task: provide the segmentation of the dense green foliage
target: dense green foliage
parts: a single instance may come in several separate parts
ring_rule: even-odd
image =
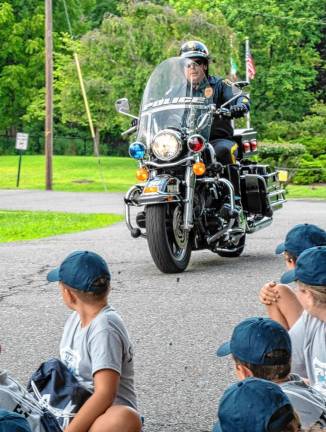
[[[133,111],[137,112],[142,92],[147,78],[155,65],[167,57],[177,54],[181,41],[193,38],[202,40],[208,45],[213,57],[212,72],[224,76],[228,73],[232,39],[232,55],[239,67],[238,77],[244,78],[244,39],[248,35],[257,72],[255,79],[251,81],[252,121],[264,141],[305,145],[305,154],[296,156],[294,163],[285,153],[273,162],[311,166],[310,155],[321,170],[314,177],[314,181],[324,181],[323,155],[326,151],[325,108],[326,58],[325,44],[326,32],[326,0],[256,0],[254,4],[251,0],[161,0],[144,1],[118,0],[66,0],[73,32],[73,40],[69,35],[64,9],[64,2],[54,2],[53,25],[54,29],[55,101],[54,111],[55,125],[54,148],[56,154],[91,154],[92,146],[72,52],[78,51],[95,126],[101,133],[101,154],[123,154],[127,143],[121,144],[120,131],[129,125],[128,120],[114,112],[114,100],[120,97],[129,97]],[[16,130],[30,131],[30,153],[43,153],[44,105],[44,0],[5,0],[0,3],[0,154],[11,153]],[[298,172],[295,181],[303,181]],[[314,167],[308,172],[316,172]]]
[[[251,0],[244,0],[240,2],[236,0],[169,0],[182,13],[196,9],[206,9],[212,14],[216,11],[223,11],[228,23],[236,33],[239,40],[243,42],[246,36],[250,37],[251,50],[256,66],[257,74],[251,86],[253,120],[256,126],[264,126],[266,122],[282,120],[294,121],[300,120],[314,102],[314,96],[310,91],[310,87],[314,84],[317,73],[316,68],[321,62],[319,53],[316,48],[322,37],[323,27],[320,22],[325,15],[326,5],[326,0],[293,0],[289,1],[277,0],[256,0],[254,4]],[[241,47],[241,58],[244,59],[244,43]],[[241,71],[244,77],[244,64]]]
[[[291,172],[291,177],[296,184],[309,184],[315,182],[326,182],[326,105],[319,103],[313,106],[309,114],[304,117],[302,121],[296,122],[272,122],[267,125],[266,134],[271,142],[279,142],[284,144],[265,145],[261,147],[260,156],[267,163],[294,168]],[[296,148],[301,150],[295,155],[291,152]]]
[[[146,81],[155,66],[168,57],[178,55],[180,43],[185,38],[205,38],[213,50],[219,52],[221,61],[218,66],[219,72],[225,74],[228,66],[229,42],[231,32],[220,13],[217,26],[213,19],[202,13],[190,14],[186,17],[177,15],[172,8],[151,4],[138,3],[125,8],[122,16],[110,16],[104,19],[100,28],[86,34],[80,41],[79,54],[84,76],[86,88],[95,125],[101,130],[109,130],[113,133],[129,126],[129,121],[115,112],[114,105],[115,100],[121,97],[128,97],[135,113],[137,112]],[[83,125],[87,124],[84,106],[76,76],[75,65],[71,62],[65,69],[61,79],[61,109],[63,122],[74,122]],[[208,36],[207,28],[211,29]]]

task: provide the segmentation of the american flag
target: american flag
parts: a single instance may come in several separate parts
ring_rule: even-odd
[[[246,61],[247,75],[249,80],[250,80],[254,79],[256,72],[255,66],[252,55],[251,54],[249,46],[248,45],[246,52]]]

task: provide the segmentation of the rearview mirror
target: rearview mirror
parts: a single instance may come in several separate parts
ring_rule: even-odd
[[[234,82],[234,85],[240,89],[241,89],[249,85],[250,83],[247,81],[236,81],[238,82]]]
[[[130,112],[130,108],[128,99],[126,98],[120,98],[122,99],[118,99],[115,103],[115,107],[117,112],[128,113]]]

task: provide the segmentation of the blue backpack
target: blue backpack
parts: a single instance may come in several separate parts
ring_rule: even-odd
[[[0,371],[0,407],[10,412],[14,415],[16,414],[21,415],[26,419],[30,428],[34,432],[62,432],[63,430],[57,421],[55,416],[47,410],[45,406],[40,403],[27,391],[25,387],[18,382],[5,371]],[[2,415],[0,430],[2,432],[5,420]],[[4,429],[10,431],[5,424]]]
[[[37,371],[33,373],[28,384],[27,389],[47,410],[55,416],[58,422],[63,429],[69,424],[69,422],[75,415],[81,407],[92,394],[91,392],[82,385],[68,368],[60,360],[53,358],[41,364]]]

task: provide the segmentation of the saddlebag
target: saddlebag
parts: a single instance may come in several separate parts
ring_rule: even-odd
[[[240,176],[242,203],[244,210],[250,213],[257,214],[269,217],[273,216],[273,211],[281,208],[285,201],[284,190],[280,188],[277,175],[277,172],[269,172],[269,165],[249,164],[241,167]]]

